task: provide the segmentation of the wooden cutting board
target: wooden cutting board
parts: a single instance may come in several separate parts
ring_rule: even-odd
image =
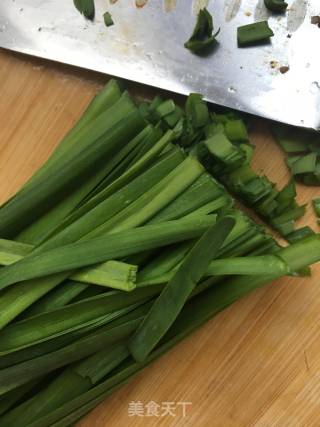
[[[319,427],[320,420],[320,265],[313,268],[312,278],[286,278],[254,292],[221,313],[160,359],[147,368],[80,422],[79,427],[175,426],[222,427]],[[0,203],[10,197],[45,160],[61,138],[77,119],[93,95],[107,80],[106,76],[19,55],[0,50]],[[268,132],[268,123],[258,122],[251,134],[252,142],[256,145],[255,166],[281,185],[287,181],[288,175],[281,153]],[[309,203],[313,197],[320,196],[319,188],[299,187],[299,202]],[[141,86],[129,84],[130,90],[139,95],[153,95],[155,91]],[[311,209],[301,222],[317,228],[314,215]],[[154,413],[150,402],[156,402]],[[187,413],[183,416],[183,402]],[[173,412],[165,414],[167,407]]]

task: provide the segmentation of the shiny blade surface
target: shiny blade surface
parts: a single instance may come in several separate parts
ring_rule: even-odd
[[[272,14],[265,8],[263,0],[212,0],[208,2],[208,9],[213,15],[215,28],[221,28],[216,49],[208,57],[198,57],[184,48],[183,44],[191,35],[196,19],[196,8],[207,1],[175,0],[148,0],[144,7],[137,8],[134,0],[119,0],[113,5],[107,0],[95,0],[96,12],[94,21],[85,20],[75,8],[72,0],[0,0],[0,46],[9,49],[110,74],[183,94],[194,92],[202,93],[207,100],[236,109],[298,126],[320,129],[320,28],[310,22],[312,16],[320,14],[320,0],[289,0],[289,10],[283,15]],[[269,24],[275,34],[270,44],[246,48],[237,48],[236,31],[238,26],[269,19]],[[111,27],[105,27],[102,16],[105,11],[110,11],[115,24]],[[289,71],[283,74],[279,71],[281,66],[289,66]]]

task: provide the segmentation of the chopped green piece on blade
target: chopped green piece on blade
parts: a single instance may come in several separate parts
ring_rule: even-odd
[[[194,53],[198,54],[203,53],[207,53],[217,43],[215,38],[218,34],[220,30],[213,34],[213,21],[211,15],[206,8],[200,10],[198,16],[195,28],[190,38],[184,45],[188,49]]]
[[[271,10],[270,11],[278,13],[285,12],[288,6],[288,4],[283,0],[264,0],[264,3],[267,9]]]
[[[110,13],[109,12],[105,12],[103,16],[105,25],[108,27],[114,25],[114,22]]]
[[[250,24],[238,27],[237,32],[237,38],[239,46],[245,46],[254,44],[260,42],[268,41],[274,34],[270,28],[267,21],[260,21],[262,22],[257,22]]]

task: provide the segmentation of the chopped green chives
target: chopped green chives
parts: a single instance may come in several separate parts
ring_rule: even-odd
[[[185,108],[187,117],[195,128],[204,127],[209,121],[209,113],[208,108],[206,103],[203,99],[202,95],[195,93],[191,93],[187,99]]]
[[[109,12],[105,12],[103,15],[105,26],[109,27],[110,26],[114,25],[114,22],[110,13]]]
[[[247,130],[245,125],[243,121],[239,119],[235,120],[228,120],[226,123],[224,128],[225,130],[226,135],[229,139],[230,140],[234,142],[243,142],[245,143],[249,141],[249,138]]]
[[[276,141],[286,153],[300,153],[306,151],[307,144],[310,140],[311,135],[298,129],[281,124],[277,123],[272,125],[272,131],[275,137]]]
[[[264,5],[265,3],[266,8],[273,12],[280,13],[285,12],[288,6],[288,4],[283,0],[264,0]]]
[[[314,172],[316,168],[317,154],[318,153],[310,153],[308,154],[303,156],[299,156],[291,157],[287,159],[287,163],[293,175],[297,175],[301,174],[310,173]]]
[[[179,121],[183,116],[183,111],[179,106],[175,106],[175,110],[163,117],[163,119],[171,129],[174,129],[177,124]]]
[[[213,33],[213,21],[211,15],[205,7],[199,11],[196,24],[190,39],[183,45],[188,49],[194,53],[199,54],[206,53],[213,48],[216,43],[216,37],[219,33],[220,29],[215,33]]]
[[[174,101],[169,99],[170,100],[165,101],[158,106],[155,111],[158,113],[159,117],[163,118],[164,117],[174,112],[176,107]]]
[[[221,162],[228,168],[234,169],[238,166],[240,166],[244,158],[244,152],[238,147],[232,144],[224,133],[217,133],[205,141],[205,144],[210,154],[217,158]],[[216,168],[219,166],[217,164]]]
[[[164,101],[158,94],[157,97],[156,95],[150,104],[150,109],[151,111],[155,111]]]
[[[314,198],[312,201],[313,206],[315,213],[318,218],[320,218],[320,198]]]
[[[257,22],[250,24],[238,27],[237,32],[237,37],[239,46],[243,46],[252,45],[256,43],[261,42],[268,41],[274,34],[270,28],[267,21],[260,21],[262,22]]]
[[[287,154],[296,154],[286,158],[286,163],[297,181],[309,186],[320,186],[320,154],[319,133],[314,131],[277,124],[272,127],[277,141]]]
[[[310,227],[306,226],[295,230],[286,236],[288,242],[293,243],[297,242],[297,241],[311,236],[315,234],[313,230]]]
[[[293,202],[297,194],[296,191],[296,187],[293,179],[290,179],[290,180],[286,186],[277,194],[276,199],[278,203],[279,203],[281,207],[282,205],[287,206]]]

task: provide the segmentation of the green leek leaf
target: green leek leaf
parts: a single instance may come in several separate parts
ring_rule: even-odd
[[[280,13],[285,12],[288,6],[288,4],[283,0],[264,0],[264,5],[265,3],[266,8],[273,12]]]
[[[108,27],[114,25],[114,22],[110,13],[109,12],[105,12],[103,15],[105,25]]]
[[[81,14],[83,14],[86,18],[91,19],[93,19],[95,10],[94,7],[94,0],[73,0],[75,6]]]
[[[205,273],[211,260],[216,256],[220,248],[236,222],[230,216],[222,219],[208,229],[193,247],[186,257],[177,271],[161,293],[153,305],[150,311],[134,335],[129,342],[129,349],[135,360],[140,361],[144,360],[167,331],[178,315],[193,290]]]
[[[251,24],[245,25],[238,27],[237,32],[237,38],[239,46],[245,46],[254,44],[260,42],[268,41],[274,34],[270,28],[267,21],[262,21],[260,22],[256,22]]]
[[[198,54],[201,53],[206,53],[213,48],[216,43],[216,37],[219,33],[220,29],[215,33],[213,33],[213,21],[211,15],[205,7],[199,11],[196,24],[190,39],[183,45],[188,49],[194,53]]]

